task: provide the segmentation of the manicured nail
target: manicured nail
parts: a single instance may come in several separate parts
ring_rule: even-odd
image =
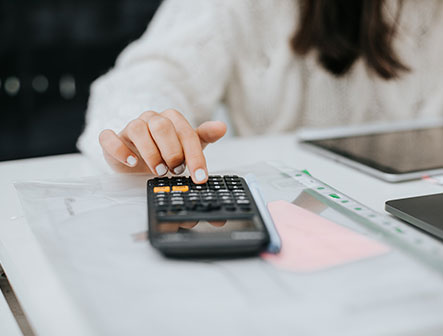
[[[197,169],[194,173],[194,174],[196,181],[200,182],[204,180],[206,178],[206,174],[205,170],[200,168],[201,169]]]
[[[166,174],[168,170],[166,166],[162,163],[158,165],[157,165],[155,169],[158,175],[161,176]]]
[[[134,167],[137,163],[137,158],[131,155],[129,155],[126,160],[127,164],[132,167]]]
[[[182,164],[173,169],[174,174],[178,175],[184,172],[185,168],[185,164],[183,162]]]

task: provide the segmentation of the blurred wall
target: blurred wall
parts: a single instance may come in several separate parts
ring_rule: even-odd
[[[0,0],[0,161],[23,158],[76,152],[75,143],[83,128],[90,83],[113,65],[117,55],[127,44],[141,35],[155,12],[161,0],[61,0],[57,1],[41,0]]]

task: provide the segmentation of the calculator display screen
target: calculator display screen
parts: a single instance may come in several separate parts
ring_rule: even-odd
[[[197,221],[175,222],[158,222],[157,227],[157,231],[161,233],[171,233],[176,232],[186,234],[197,234],[226,233],[236,231],[253,231],[258,229],[257,225],[255,221],[251,219],[231,219],[224,221],[209,221],[203,220]]]

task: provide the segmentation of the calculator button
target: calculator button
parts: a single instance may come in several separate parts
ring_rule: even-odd
[[[154,193],[165,192],[170,192],[170,187],[168,186],[162,186],[158,187],[154,187],[153,191]]]
[[[174,191],[174,190],[169,193],[172,195],[182,195],[182,192],[180,191]]]
[[[169,215],[180,216],[191,213],[195,216],[199,212],[221,211],[226,212],[251,212],[252,202],[249,193],[246,193],[244,189],[245,183],[235,175],[229,176],[209,176],[207,184],[195,184],[191,178],[182,176],[178,177],[160,177],[153,179],[148,182],[148,187],[152,194],[154,208],[154,212],[159,216],[167,216]]]
[[[185,185],[179,185],[177,182],[176,185],[172,186],[172,191],[187,192],[189,191],[189,186]]]
[[[157,180],[159,181],[154,181],[154,186],[167,186],[169,185],[169,181],[167,180]]]
[[[202,198],[206,197],[210,197],[215,198],[216,196],[215,194],[207,193],[202,193],[201,196]]]

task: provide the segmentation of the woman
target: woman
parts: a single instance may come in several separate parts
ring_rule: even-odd
[[[292,131],[301,126],[328,126],[425,117],[422,107],[437,94],[443,80],[443,3],[438,0],[413,1],[370,0],[165,0],[146,33],[137,41],[128,46],[118,58],[115,68],[92,85],[85,132],[79,140],[79,149],[95,158],[102,154],[96,139],[98,135],[105,159],[114,170],[122,172],[151,172],[158,175],[182,173],[187,166],[195,183],[207,181],[207,169],[202,149],[209,143],[215,142],[225,134],[227,126],[223,122],[210,121],[217,106],[222,102],[227,106],[235,133],[244,135]]]

